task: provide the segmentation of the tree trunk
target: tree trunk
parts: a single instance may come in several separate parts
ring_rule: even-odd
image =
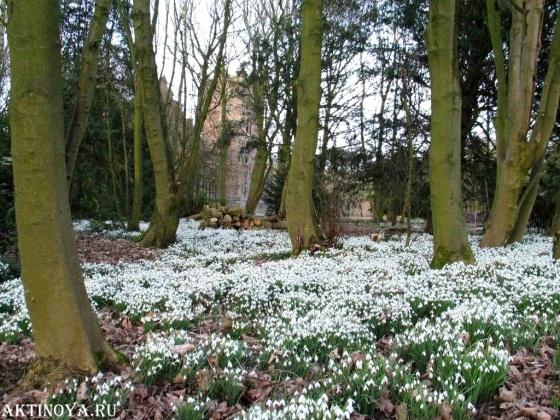
[[[117,2],[116,7],[120,22],[123,28],[126,42],[130,52],[130,58],[134,83],[133,145],[134,183],[132,207],[130,211],[130,216],[127,227],[130,231],[139,231],[139,223],[142,216],[143,192],[143,173],[142,144],[143,128],[142,105],[142,99],[138,68],[135,49],[130,23],[129,11],[123,7],[123,4]]]
[[[513,230],[509,238],[509,243],[520,242],[524,237],[532,210],[538,193],[539,182],[542,174],[544,163],[544,155],[533,167],[531,171],[531,176],[528,184],[524,192],[520,201],[519,210]]]
[[[297,122],[297,96],[296,89],[290,89],[292,93],[292,98],[287,102],[286,117],[284,126],[282,130],[282,144],[279,151],[278,173],[281,174],[282,184],[282,194],[277,212],[281,219],[284,219],[286,214],[285,203],[287,180],[287,175],[289,171],[291,156],[292,137],[296,130]]]
[[[84,47],[83,48],[76,100],[68,129],[66,135],[66,161],[68,184],[70,182],[76,163],[79,148],[87,128],[90,109],[95,89],[100,46],[105,31],[110,9],[111,0],[97,0],[92,20]]]
[[[498,164],[497,172],[495,193],[486,230],[481,242],[481,246],[500,246],[504,245],[508,242],[515,225],[518,213],[518,200],[523,186],[524,178],[524,170],[513,162],[508,165],[504,165]]]
[[[487,21],[493,47],[497,78],[498,94],[498,107],[495,121],[497,166],[496,190],[485,233],[480,245],[484,247],[500,246],[521,239],[533,205],[530,195],[537,193],[528,188],[528,200],[521,200],[521,194],[525,180],[531,168],[537,165],[539,160],[543,157],[556,119],[560,94],[560,14],[556,20],[553,37],[550,47],[547,72],[534,125],[529,134],[533,103],[544,8],[543,0],[529,0],[525,1],[523,10],[511,7],[512,21],[509,37],[509,53],[507,67],[504,54],[501,16],[495,0],[487,0]]]
[[[409,246],[411,241],[412,233],[411,215],[412,199],[413,173],[414,155],[413,138],[414,140],[413,127],[413,121],[408,98],[408,84],[407,75],[404,75],[403,80],[402,96],[403,106],[405,111],[406,123],[407,147],[407,177],[404,203],[404,212],[407,218],[407,230],[405,246]]]
[[[245,208],[246,213],[250,214],[254,214],[264,190],[266,179],[266,171],[268,159],[268,148],[265,140],[264,144],[259,143],[256,154],[250,182],[248,196]]]
[[[112,131],[110,113],[109,90],[109,84],[107,84],[106,89],[106,99],[105,103],[106,107],[105,111],[106,115],[106,127],[107,149],[107,162],[111,178],[111,183],[114,207],[115,209],[115,216],[119,218],[120,210],[120,205],[117,192],[117,184],[113,153],[113,148]]]
[[[304,249],[308,249],[321,239],[321,235],[316,218],[312,195],[315,154],[318,139],[319,123],[319,111],[321,95],[321,53],[323,22],[322,16],[323,0],[303,0],[302,7],[301,59],[299,78],[296,83],[298,103],[298,118],[296,136],[287,182],[286,197],[286,207],[287,225],[292,245],[293,253],[297,254]]]
[[[134,138],[133,152],[134,168],[134,179],[133,200],[130,219],[128,225],[128,229],[138,231],[139,229],[139,223],[142,216],[143,192],[143,167],[142,146],[143,128],[142,105],[142,97],[138,72],[134,70],[135,97],[134,100],[134,130],[133,134]]]
[[[263,193],[266,179],[265,175],[268,158],[268,148],[266,136],[264,117],[264,102],[262,80],[257,80],[253,88],[255,119],[257,127],[257,147],[254,165],[252,171],[245,211],[249,214],[253,214],[257,207]],[[260,72],[260,69],[256,72]]]
[[[136,38],[135,42],[142,99],[144,122],[154,173],[156,194],[155,205],[149,227],[141,239],[142,246],[166,247],[176,241],[176,231],[179,223],[178,200],[176,193],[175,175],[171,157],[165,136],[165,130],[161,107],[162,107],[161,94],[157,77],[157,70],[152,42],[152,34],[150,22],[150,0],[134,0],[133,15]]]
[[[430,163],[430,180],[431,200],[434,240],[434,254],[431,266],[438,268],[455,261],[474,262],[474,257],[469,245],[466,226],[464,218],[461,185],[461,159],[460,155],[461,143],[461,97],[456,48],[455,19],[456,7],[455,0],[431,0],[430,6],[429,22],[427,36],[429,66],[430,70],[432,99]]]
[[[329,91],[330,87],[327,87],[327,98],[325,106],[325,114],[323,124],[323,128],[321,148],[319,159],[319,167],[322,172],[324,172],[326,168],[327,159],[328,151],[328,146],[330,139],[330,126],[332,103],[334,98],[331,92]]]
[[[104,366],[114,366],[118,359],[104,339],[86,293],[75,245],[69,205],[64,148],[64,132],[59,22],[61,12],[57,1],[12,0],[9,5],[10,11],[8,27],[12,76],[11,87],[10,116],[14,180],[17,193],[15,197],[18,237],[25,297],[32,325],[36,356],[36,368],[31,371],[53,376],[42,378],[50,380],[61,375],[76,372],[92,373]]]
[[[218,145],[218,157],[217,180],[217,188],[218,198],[221,204],[226,205],[227,203],[227,174],[228,170],[227,165],[227,153],[229,148],[231,135],[231,128],[228,119],[228,111],[227,107],[228,101],[228,93],[227,89],[228,85],[228,76],[227,71],[222,71],[220,91],[220,101],[221,111],[220,116],[221,122],[220,133],[220,137]]]
[[[123,160],[124,180],[123,185],[125,201],[124,199],[125,209],[124,213],[128,221],[130,218],[130,205],[129,182],[129,158],[127,144],[126,126],[126,122],[124,106],[122,101],[122,97],[118,96],[119,105],[121,117],[121,131],[123,147]]]
[[[553,258],[559,261],[560,257],[560,193],[556,199],[556,205],[554,217],[552,225],[553,245]]]

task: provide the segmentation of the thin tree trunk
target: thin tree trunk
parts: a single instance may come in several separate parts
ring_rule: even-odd
[[[162,105],[161,94],[157,77],[157,70],[152,41],[152,34],[150,22],[150,0],[134,0],[133,13],[136,40],[136,52],[138,63],[138,69],[142,98],[144,122],[154,173],[156,194],[155,205],[149,227],[141,239],[141,245],[147,246],[165,247],[175,242],[179,219],[177,191],[174,170],[170,153],[165,136],[164,122],[161,109]]]
[[[129,230],[139,231],[139,223],[142,216],[143,192],[143,157],[142,148],[143,128],[142,105],[142,97],[138,73],[136,70],[134,73],[135,92],[134,105],[134,140],[133,150],[134,172],[134,177],[133,200],[130,219],[128,225]]]
[[[129,49],[134,85],[133,148],[134,182],[132,207],[130,211],[130,217],[126,228],[132,231],[139,231],[139,223],[142,216],[143,192],[143,159],[142,146],[143,128],[142,105],[142,92],[139,78],[139,74],[135,48],[131,30],[128,11],[121,7],[123,6],[117,3],[117,10],[121,24],[124,30],[126,42]]]
[[[111,3],[111,0],[97,0],[92,20],[82,54],[81,65],[78,83],[78,89],[75,103],[70,122],[66,135],[66,161],[68,184],[70,182],[76,163],[79,148],[85,134],[87,128],[90,109],[96,85],[95,81],[97,73],[100,45],[105,32]]]
[[[325,116],[323,126],[321,150],[319,158],[319,167],[323,172],[326,168],[328,149],[328,145],[330,138],[330,125],[332,104],[333,100],[332,93],[329,91],[327,91],[327,99],[325,107]]]
[[[560,193],[556,198],[556,205],[555,212],[552,225],[553,245],[553,258],[559,261],[560,257]]]
[[[298,103],[298,119],[295,143],[288,175],[286,191],[286,207],[287,225],[292,245],[293,253],[297,254],[304,249],[308,249],[321,240],[321,235],[316,218],[312,195],[315,154],[318,139],[319,123],[319,111],[321,95],[321,53],[323,22],[322,16],[323,0],[302,0],[301,60],[299,77],[296,83]]]
[[[107,150],[107,158],[111,179],[111,183],[113,199],[114,204],[115,208],[116,216],[118,216],[120,212],[120,207],[117,192],[117,186],[116,175],[114,165],[113,150],[112,131],[110,113],[109,90],[109,85],[107,85],[106,94],[106,128]]]
[[[376,155],[376,161],[379,162],[383,159],[383,145],[385,133],[385,118],[384,116],[387,97],[390,90],[391,83],[389,80],[387,88],[383,90],[384,79],[382,77],[381,84],[381,99],[380,110],[378,115],[379,125],[379,129],[377,142]]]
[[[286,195],[287,175],[289,170],[291,158],[291,153],[292,137],[296,130],[297,122],[297,98],[296,89],[292,89],[293,93],[292,103],[287,106],[285,123],[282,132],[282,136],[283,140],[279,155],[279,165],[278,170],[282,177],[282,192],[278,210],[278,214],[281,219],[284,219],[286,214],[285,204],[286,200]]]
[[[116,366],[117,357],[103,337],[86,292],[76,250],[69,206],[64,149],[64,132],[59,22],[61,13],[57,1],[12,0],[9,5],[10,11],[8,27],[12,76],[11,87],[10,116],[14,180],[17,193],[15,199],[18,237],[25,297],[33,329],[36,359],[35,365],[27,377],[38,382],[55,379],[65,374],[78,372],[93,373],[103,366]]]
[[[252,171],[245,211],[252,215],[257,207],[264,190],[265,182],[265,175],[268,158],[268,151],[266,135],[264,124],[264,102],[262,80],[258,80],[255,84],[253,90],[254,102],[255,120],[257,127],[257,147],[254,165]],[[260,72],[259,68],[256,72]]]
[[[265,144],[258,144],[256,154],[250,182],[249,191],[245,209],[248,214],[252,214],[255,212],[264,190],[266,179],[266,171],[268,159],[268,149],[265,141]]]
[[[411,210],[412,194],[414,153],[413,146],[413,130],[412,126],[413,122],[408,99],[408,83],[406,74],[403,78],[403,87],[402,91],[403,107],[405,111],[406,121],[407,145],[407,178],[405,194],[405,203],[404,207],[407,220],[407,230],[405,246],[409,247],[411,240],[412,233],[411,216]]]
[[[366,78],[364,72],[364,68],[363,53],[360,53],[360,65],[361,89],[361,93],[359,109],[360,119],[360,143],[361,147],[362,157],[363,170],[365,170],[367,165],[367,153],[365,137],[365,111],[366,89]]]
[[[123,148],[123,157],[124,179],[123,188],[124,186],[125,206],[125,213],[127,220],[129,220],[130,212],[129,182],[129,166],[128,159],[129,159],[127,147],[126,125],[125,114],[124,106],[121,99],[120,95],[118,99],[121,116],[121,125]]]
[[[455,0],[431,0],[430,6],[429,22],[427,36],[429,65],[431,80],[432,103],[431,128],[432,138],[430,150],[430,180],[431,202],[434,238],[434,254],[431,266],[438,268],[455,261],[474,262],[474,258],[468,242],[467,231],[464,218],[461,185],[461,166],[460,162],[461,136],[461,98],[457,57],[455,24],[456,4]]]
[[[222,71],[220,90],[220,105],[221,109],[220,114],[220,136],[218,144],[218,157],[217,180],[217,187],[218,199],[220,203],[226,205],[227,203],[227,193],[226,189],[227,183],[227,154],[229,147],[231,133],[230,132],[230,125],[228,119],[228,111],[227,107],[228,103],[228,94],[227,90],[228,86],[228,76],[227,71]]]

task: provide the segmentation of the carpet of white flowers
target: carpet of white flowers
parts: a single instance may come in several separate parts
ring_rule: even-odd
[[[379,244],[366,237],[344,238],[340,247],[292,259],[287,233],[275,231],[198,230],[193,222],[181,221],[177,242],[156,260],[116,266],[86,263],[83,268],[89,295],[96,309],[107,308],[121,312],[150,332],[146,341],[133,356],[134,380],[150,386],[162,381],[182,382],[189,392],[174,411],[177,418],[205,418],[216,401],[244,407],[236,415],[242,419],[322,418],[348,418],[353,414],[376,416],[392,404],[406,411],[410,419],[432,418],[447,410],[455,418],[468,418],[505,383],[510,356],[520,347],[532,347],[542,335],[557,335],[560,304],[560,264],[552,260],[550,239],[530,234],[523,243],[498,249],[479,249],[472,238],[477,265],[453,264],[439,271],[428,268],[433,245],[428,235],[417,235],[408,249],[399,237]],[[0,284],[0,341],[17,342],[21,336],[31,333],[19,278]],[[231,324],[203,337],[195,326],[207,319],[218,319]],[[133,387],[117,381],[111,383],[118,395],[112,397],[126,404],[126,394]],[[105,236],[123,237],[124,231],[103,232]],[[87,229],[87,222],[78,223],[76,229]],[[257,382],[260,390],[248,391]]]

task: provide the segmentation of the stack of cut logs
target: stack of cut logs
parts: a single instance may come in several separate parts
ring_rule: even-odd
[[[243,208],[228,208],[224,206],[219,206],[213,207],[206,205],[200,213],[191,217],[195,220],[200,220],[199,229],[211,228],[254,229],[286,229],[286,224],[276,215],[264,217],[246,214]]]

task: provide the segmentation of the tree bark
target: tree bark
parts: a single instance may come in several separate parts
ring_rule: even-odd
[[[408,98],[409,93],[407,75],[404,73],[403,78],[402,97],[403,107],[405,111],[407,144],[407,176],[404,201],[404,212],[407,218],[407,230],[405,246],[409,246],[411,241],[412,233],[411,213],[412,201],[413,172],[414,158],[414,146],[413,142],[414,138],[413,127],[413,121]]]
[[[553,258],[559,261],[560,257],[560,195],[558,195],[556,199],[556,205],[554,217],[552,225],[553,245]]]
[[[142,215],[143,193],[143,160],[142,145],[143,129],[142,100],[141,87],[134,43],[129,18],[130,20],[129,12],[119,5],[117,5],[117,10],[119,15],[119,19],[124,30],[126,42],[129,49],[132,72],[134,83],[133,144],[134,185],[133,192],[133,201],[127,228],[132,231],[139,231],[139,225]]]
[[[142,216],[143,192],[143,160],[142,147],[143,127],[142,104],[142,98],[140,86],[140,82],[138,76],[137,71],[134,71],[134,79],[135,91],[134,106],[133,151],[134,173],[133,204],[132,202],[131,216],[128,225],[129,230],[139,231],[139,223]]]
[[[253,168],[249,188],[248,196],[245,208],[246,213],[250,214],[254,214],[264,190],[266,179],[266,171],[268,159],[268,148],[265,140],[264,144],[261,143],[258,145]]]
[[[92,373],[102,367],[115,365],[118,359],[103,337],[85,289],[75,245],[69,206],[64,147],[64,132],[59,22],[60,14],[58,1],[11,0],[9,4],[10,13],[8,27],[12,76],[10,110],[17,229],[25,297],[32,325],[37,359],[35,372],[56,376],[74,372]]]
[[[174,243],[176,239],[176,232],[179,221],[178,201],[174,170],[170,153],[165,136],[166,132],[163,119],[161,94],[157,77],[157,70],[152,42],[152,34],[150,20],[150,0],[134,0],[133,11],[133,16],[136,38],[135,43],[142,100],[144,124],[154,172],[156,195],[154,208],[149,227],[141,239],[142,246],[154,246],[162,248]]]
[[[432,109],[431,122],[432,138],[430,150],[430,182],[434,243],[433,267],[440,268],[449,263],[460,261],[467,263],[475,262],[469,245],[466,226],[464,218],[461,185],[461,97],[457,57],[455,20],[456,12],[456,0],[431,0],[430,5],[429,23],[427,34],[429,68],[431,77]]]
[[[227,175],[228,171],[227,162],[227,153],[230,145],[231,127],[228,118],[228,111],[227,107],[228,101],[228,76],[227,71],[222,71],[220,91],[220,104],[221,108],[220,117],[220,136],[218,144],[218,157],[217,180],[217,187],[218,199],[222,205],[227,205]]]
[[[530,122],[532,112],[543,15],[543,0],[524,0],[522,11],[515,7],[511,7],[512,21],[509,37],[509,54],[507,68],[504,54],[500,13],[496,8],[496,0],[487,0],[487,20],[493,47],[498,85],[498,106],[495,122],[497,162],[497,173],[495,194],[485,233],[480,246],[492,247],[499,246],[520,239],[532,208],[532,202],[520,200],[525,180],[530,170],[544,155],[556,118],[560,93],[560,15],[557,17],[549,55],[547,72],[534,125],[529,136]]]
[[[245,211],[249,214],[253,214],[257,207],[263,192],[266,180],[265,176],[268,158],[268,148],[266,136],[264,117],[264,102],[262,80],[259,74],[258,79],[253,87],[254,108],[255,114],[255,120],[257,127],[257,140],[256,154],[254,164],[252,171]],[[260,68],[256,71],[260,74]]]
[[[319,167],[322,172],[324,172],[326,168],[327,159],[328,151],[328,145],[331,137],[330,132],[331,112],[333,104],[334,98],[329,86],[328,85],[326,95],[325,114],[323,122],[323,129],[321,146],[319,158]]]
[[[124,176],[123,189],[125,199],[124,200],[125,210],[124,214],[125,214],[128,221],[130,218],[130,204],[129,181],[129,158],[127,144],[126,121],[124,105],[122,101],[122,97],[118,96],[116,99],[118,100],[121,118],[121,132],[123,147],[123,168]]]
[[[111,3],[111,0],[97,0],[92,20],[84,47],[82,52],[81,65],[78,83],[78,89],[75,103],[70,122],[66,135],[66,161],[68,184],[70,182],[76,163],[79,148],[87,129],[89,114],[95,89],[99,55],[101,41],[105,32]]]
[[[277,211],[281,219],[284,219],[286,214],[285,203],[287,176],[290,167],[292,139],[296,130],[297,122],[297,89],[293,88],[290,100],[286,101],[286,117],[284,126],[282,129],[282,144],[279,151],[278,173],[281,174],[282,184],[282,192],[278,210]]]
[[[544,155],[533,167],[531,170],[531,176],[528,184],[520,200],[519,209],[513,230],[509,238],[508,243],[521,242],[525,234],[531,213],[538,194],[539,184],[543,169],[544,163]]]
[[[109,83],[107,83],[105,94],[106,98],[105,103],[106,125],[107,153],[107,165],[109,168],[111,179],[111,183],[114,207],[115,211],[115,215],[118,217],[120,210],[120,205],[118,196],[117,191],[117,184],[116,175],[113,152],[113,146],[112,133],[113,129],[111,125],[110,109],[109,92]]]
[[[321,95],[321,53],[323,22],[322,16],[323,0],[304,0],[302,4],[301,60],[299,76],[297,82],[298,118],[296,136],[286,187],[286,207],[287,225],[292,245],[293,254],[297,254],[304,249],[309,249],[322,238],[316,218],[312,195],[314,167],[319,127],[319,111]]]

